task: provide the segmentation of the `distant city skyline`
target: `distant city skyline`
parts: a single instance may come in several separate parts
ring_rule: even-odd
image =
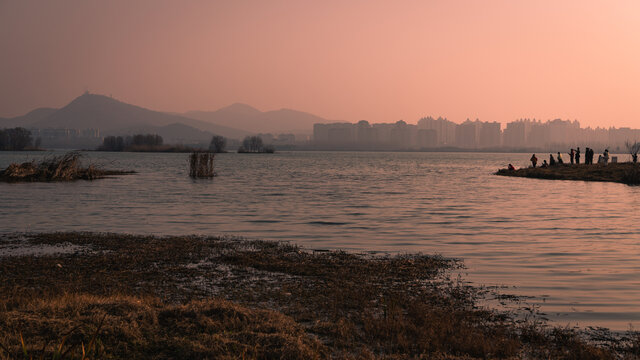
[[[95,93],[112,94],[122,101],[161,111],[213,110],[239,101],[263,109],[291,108],[306,111],[331,120],[356,121],[363,119],[376,123],[402,120],[412,123],[425,116],[442,116],[459,123],[467,118],[504,123],[520,118],[555,119],[577,119],[585,126],[637,127],[640,111],[636,98],[640,90],[640,3],[632,1],[603,2],[594,0],[540,1],[399,1],[395,2],[347,1],[250,1],[236,2],[144,0],[136,1],[63,0],[59,1],[0,1],[0,47],[5,55],[0,58],[0,117],[17,116],[39,106],[59,107],[87,89]]]
[[[425,117],[416,124],[409,124],[403,121],[392,123],[370,123],[366,121],[350,123],[314,124],[312,144],[318,149],[367,150],[419,150],[426,151],[438,149],[455,149],[497,151],[511,150],[564,151],[571,148],[588,147],[604,150],[606,148],[624,153],[628,144],[632,144],[640,141],[640,129],[622,128],[583,128],[578,121],[556,119],[548,121],[529,119],[520,119],[507,123],[503,130],[498,122],[467,121],[457,124],[443,118]]]

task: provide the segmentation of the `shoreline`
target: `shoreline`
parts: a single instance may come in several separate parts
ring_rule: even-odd
[[[77,325],[82,326],[69,341],[86,343],[104,319],[99,335],[105,357],[238,357],[343,358],[413,357],[421,354],[436,358],[462,358],[557,357],[568,352],[594,358],[608,358],[608,354],[627,353],[640,343],[640,338],[610,336],[603,342],[602,331],[591,335],[581,330],[552,327],[538,314],[523,303],[520,313],[481,308],[477,301],[487,295],[486,290],[470,286],[450,276],[452,271],[461,267],[461,262],[439,256],[416,254],[375,256],[334,251],[312,252],[288,243],[241,239],[236,237],[174,236],[161,237],[102,233],[41,233],[0,235],[0,275],[4,280],[0,287],[0,341],[4,347],[19,352],[18,332],[22,332],[30,352],[37,353],[47,341],[59,343],[63,335]],[[494,293],[488,295],[518,304],[520,298]],[[15,252],[20,248],[49,249],[41,254]],[[8,257],[1,249],[14,248],[14,253]]]
[[[628,162],[622,163],[611,163],[607,165],[601,164],[582,164],[572,165],[566,164],[532,168],[532,167],[516,169],[516,170],[500,169],[494,174],[499,176],[520,177],[551,180],[595,181],[593,182],[615,182],[630,185],[640,185],[640,165]]]

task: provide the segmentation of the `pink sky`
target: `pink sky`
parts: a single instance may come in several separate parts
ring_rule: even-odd
[[[0,116],[17,116],[39,106],[61,107],[87,89],[138,105],[163,111],[212,110],[240,101],[264,110],[290,108],[310,112],[328,119],[379,122],[403,120],[414,124],[422,115],[445,116],[458,123],[467,118],[504,122],[523,117],[577,119],[585,126],[640,126],[640,1],[490,1],[424,1],[329,0],[255,1],[184,1],[136,0],[18,1],[0,0]]]

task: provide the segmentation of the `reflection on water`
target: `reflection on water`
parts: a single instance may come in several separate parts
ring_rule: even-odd
[[[537,180],[493,176],[492,172],[508,163],[525,167],[529,154],[405,153],[284,152],[276,154],[221,154],[216,159],[217,179],[192,181],[187,175],[187,154],[142,154],[87,153],[89,159],[106,167],[136,170],[139,174],[91,182],[32,184],[0,184],[0,231],[58,231],[77,230],[164,234],[210,234],[227,233],[267,239],[289,240],[309,248],[339,248],[357,251],[426,252],[465,259],[469,279],[476,283],[513,286],[508,292],[544,297],[543,311],[564,323],[605,326],[625,331],[630,323],[640,324],[640,188],[619,184]],[[0,169],[12,161],[23,161],[42,154],[25,153],[0,153]]]

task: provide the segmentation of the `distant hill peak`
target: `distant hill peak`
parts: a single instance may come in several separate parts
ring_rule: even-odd
[[[120,103],[124,103],[118,100],[117,100],[112,97],[104,95],[86,92],[72,100],[68,105],[80,103],[88,103],[103,102]]]
[[[232,138],[241,138],[250,132],[216,124],[199,121],[192,118],[150,110],[139,106],[126,103],[108,96],[85,92],[85,93],[77,97],[64,107],[31,124],[34,128],[99,129],[102,134],[118,134],[132,128],[141,129],[146,128],[163,127],[172,124],[175,125],[167,129],[183,129],[188,132],[176,137],[195,138],[202,139],[202,132],[210,132],[205,137],[211,134],[218,134]],[[184,124],[184,127],[175,126],[176,123]]]
[[[227,106],[230,108],[242,109],[246,109],[256,111],[261,111],[247,104],[237,102]]]
[[[217,111],[222,112],[230,112],[248,114],[257,114],[261,113],[261,111],[249,105],[242,103],[235,103],[228,106],[222,108]]]
[[[287,108],[283,108],[278,110],[261,111],[251,106],[241,103],[235,103],[215,111],[191,111],[184,114],[185,116],[207,122],[240,129],[256,133],[272,133],[295,132],[311,132],[315,123],[322,123],[327,122],[327,120],[309,113]]]
[[[281,109],[269,111],[269,112],[276,113],[278,112],[283,113],[288,113],[303,114],[307,114],[311,115],[316,116],[307,112],[293,109],[287,108],[281,108]]]

